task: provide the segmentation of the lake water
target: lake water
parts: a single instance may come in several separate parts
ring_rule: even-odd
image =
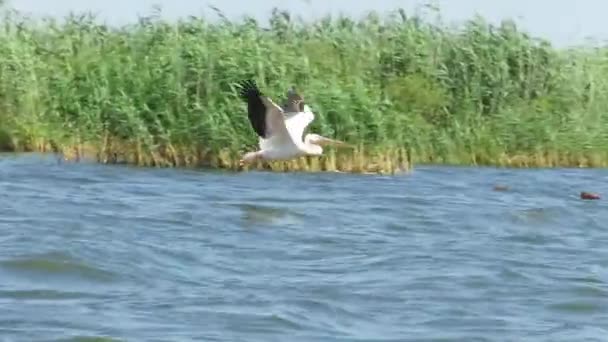
[[[170,169],[150,169],[82,163],[59,163],[54,156],[5,154],[0,157],[0,341],[88,341],[101,337],[111,341],[594,341],[608,340],[608,209],[605,200],[583,201],[578,197],[581,190],[608,195],[608,170],[523,170],[418,166],[412,174],[394,176],[253,172],[235,173]],[[508,185],[509,191],[494,191],[496,184]]]

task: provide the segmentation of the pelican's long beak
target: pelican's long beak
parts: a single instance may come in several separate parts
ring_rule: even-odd
[[[347,147],[354,148],[354,145],[352,145],[342,141],[328,138],[327,137],[319,136],[320,141],[319,142],[320,145],[332,145],[340,147]]]

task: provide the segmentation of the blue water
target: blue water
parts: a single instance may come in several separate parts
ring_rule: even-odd
[[[152,169],[79,163],[60,163],[52,156],[6,154],[0,157],[0,341],[89,341],[96,337],[114,341],[604,341],[608,340],[608,211],[606,200],[584,201],[579,198],[580,190],[608,194],[608,171],[580,169],[522,170],[418,166],[412,174],[394,176],[253,172],[234,173],[171,169]],[[508,191],[494,191],[496,184],[509,186]]]

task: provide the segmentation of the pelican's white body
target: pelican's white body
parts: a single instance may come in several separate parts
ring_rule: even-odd
[[[277,105],[269,98],[265,96],[259,96],[265,108],[265,122],[264,129],[266,138],[259,137],[259,151],[246,153],[241,160],[240,164],[250,163],[258,159],[267,160],[288,160],[307,155],[312,156],[321,156],[323,152],[322,144],[348,145],[343,142],[331,139],[315,134],[308,134],[303,138],[304,129],[314,120],[315,116],[308,105],[304,104],[302,111],[297,111],[284,112],[284,109]]]
[[[314,114],[306,104],[303,112],[287,113],[284,114],[284,124],[273,120],[268,120],[272,122],[271,127],[272,134],[269,139],[259,138],[259,146],[264,159],[275,160],[286,160],[305,155],[322,155],[322,150],[321,146],[309,144],[307,140],[310,140],[309,135],[303,140],[303,133],[305,129],[314,119]]]

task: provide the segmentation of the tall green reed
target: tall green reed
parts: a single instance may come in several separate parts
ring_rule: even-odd
[[[458,29],[399,10],[384,18],[373,12],[359,20],[343,17],[325,17],[310,23],[299,22],[286,12],[275,10],[266,26],[249,17],[237,23],[223,19],[218,22],[192,17],[172,23],[154,15],[118,28],[98,23],[91,15],[72,15],[61,21],[51,19],[33,20],[12,12],[3,17],[0,33],[0,128],[17,149],[62,149],[73,146],[88,146],[104,160],[120,154],[136,154],[132,161],[143,163],[144,155],[154,164],[183,164],[190,160],[223,159],[213,165],[230,165],[244,150],[256,148],[257,139],[247,121],[244,105],[235,93],[235,83],[245,78],[254,78],[265,92],[279,101],[292,84],[302,91],[318,116],[310,129],[360,145],[360,149],[380,155],[386,151],[404,150],[417,162],[513,164],[510,158],[530,158],[532,164],[608,164],[606,149],[608,145],[607,50],[590,48],[558,49],[521,31],[509,20],[493,26],[477,16]]]

